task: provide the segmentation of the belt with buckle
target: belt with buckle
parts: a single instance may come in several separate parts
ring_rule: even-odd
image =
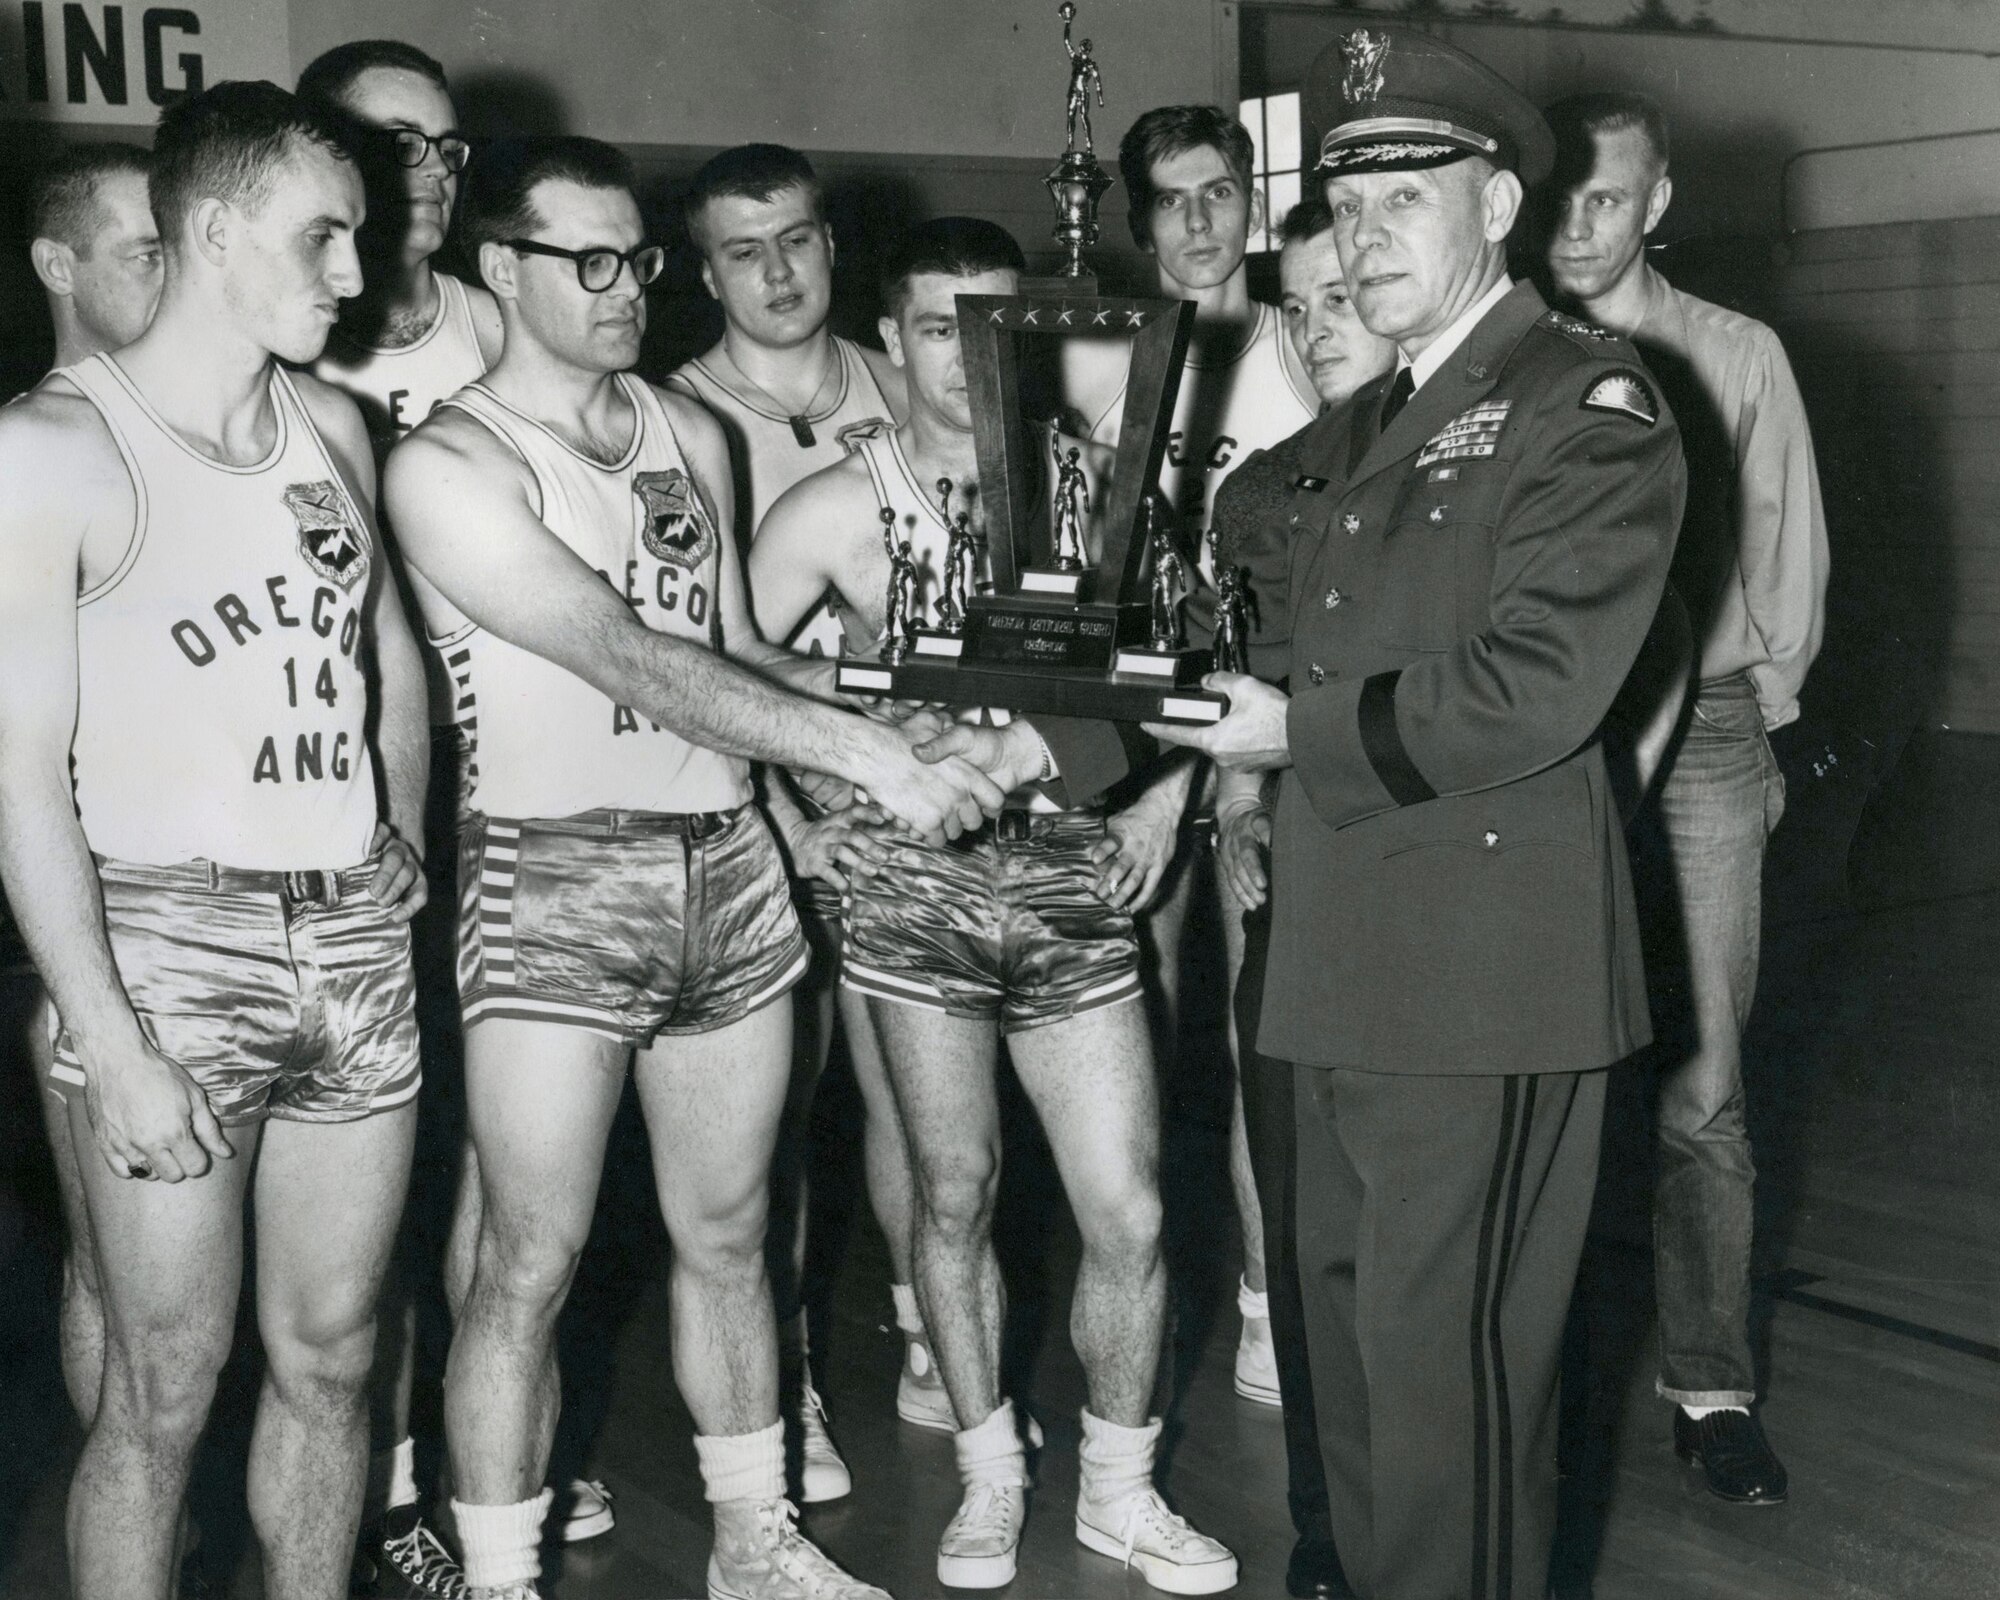
[[[307,869],[303,870],[247,869],[200,860],[164,865],[128,863],[96,856],[100,869],[121,880],[196,892],[240,894],[267,894],[276,896],[287,909],[335,909],[350,893],[364,889],[377,867],[373,860],[347,869]]]

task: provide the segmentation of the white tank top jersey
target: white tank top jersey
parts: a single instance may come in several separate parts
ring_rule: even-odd
[[[855,447],[867,467],[879,503],[894,512],[898,539],[908,539],[916,572],[911,615],[934,618],[951,534],[933,491],[928,493],[918,481],[894,429],[856,440]],[[1007,797],[1008,808],[1051,814],[1062,809],[1039,784],[1029,784]],[[880,646],[881,634],[869,632],[861,619],[843,608],[849,653],[869,653]],[[1013,715],[1003,708],[960,708],[959,720],[1005,726]],[[872,531],[879,537],[880,524]]]
[[[669,813],[714,811],[739,807],[752,797],[747,762],[686,742],[554,663],[463,621],[453,632],[432,641],[463,686],[461,723],[468,751],[467,805],[491,816],[553,819],[601,808]],[[621,461],[609,465],[592,460],[477,382],[443,402],[478,420],[527,465],[538,487],[540,520],[627,602],[644,625],[722,651],[718,596],[723,548],[710,512],[696,488],[663,407],[648,385],[621,373],[615,379],[634,411],[633,437]]]
[[[336,325],[313,369],[316,376],[352,395],[364,414],[379,470],[393,444],[428,416],[435,405],[483,375],[485,369],[466,287],[458,278],[440,272],[432,274],[439,291],[439,314],[422,337],[408,346],[380,350],[354,342]],[[436,651],[424,651],[432,727],[448,727],[455,722],[457,690]]]
[[[1181,378],[1159,486],[1177,513],[1185,536],[1197,540],[1204,567],[1208,564],[1207,535],[1215,494],[1235,466],[1255,451],[1276,444],[1312,421],[1319,409],[1316,397],[1301,394],[1284,364],[1280,342],[1285,338],[1279,309],[1260,303],[1251,337],[1230,360],[1201,365],[1191,353]],[[1090,425],[1089,438],[1095,444],[1116,446],[1126,395],[1122,386],[1109,408]]]
[[[72,754],[81,827],[95,853],[156,866],[201,859],[248,869],[290,871],[345,868],[366,860],[378,812],[371,756],[364,737],[368,690],[358,660],[374,550],[365,527],[288,375],[274,365],[269,382],[276,436],[264,461],[236,468],[197,452],[161,418],[110,355],[97,355],[63,373],[100,411],[128,469],[137,503],[133,535],[114,573],[78,597],[79,702]]]
[[[840,365],[837,388],[827,408],[806,418],[813,443],[805,445],[769,397],[745,393],[725,382],[703,356],[678,367],[668,380],[701,402],[721,421],[729,438],[735,486],[738,551],[746,552],[769,507],[800,480],[840,460],[858,438],[894,430],[893,411],[857,345],[836,335],[831,340]],[[833,655],[840,653],[843,630],[829,597],[813,608],[785,643],[804,654]]]

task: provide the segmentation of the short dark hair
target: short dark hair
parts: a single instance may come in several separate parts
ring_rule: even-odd
[[[374,39],[352,41],[336,46],[321,54],[300,73],[296,93],[303,99],[325,106],[343,106],[345,94],[362,74],[375,69],[403,70],[418,75],[448,94],[449,86],[443,66],[434,58],[414,45],[395,40]]]
[[[877,281],[888,316],[898,319],[906,307],[911,279],[920,274],[963,277],[1010,269],[1018,273],[1027,269],[1021,246],[1007,230],[987,220],[962,216],[945,216],[914,225],[899,238],[886,255]]]
[[[324,111],[266,80],[226,81],[174,103],[162,112],[154,142],[150,180],[151,204],[164,247],[173,252],[188,216],[203,199],[216,198],[249,210],[266,201],[285,161],[303,146],[318,146],[338,160],[353,162],[337,125]]]
[[[549,222],[533,204],[533,190],[547,181],[566,181],[586,188],[637,191],[634,167],[623,151],[605,142],[582,136],[532,136],[502,140],[482,151],[480,161],[469,166],[459,215],[466,250],[475,263],[482,244],[529,236]]]
[[[1557,142],[1559,167],[1578,181],[1589,172],[1594,156],[1593,135],[1635,129],[1641,132],[1662,173],[1668,168],[1670,145],[1667,123],[1660,106],[1646,95],[1633,92],[1604,91],[1574,95],[1557,102],[1544,113]]]
[[[1151,247],[1150,218],[1157,194],[1151,178],[1151,167],[1163,160],[1203,147],[1216,149],[1246,191],[1252,186],[1255,148],[1249,132],[1239,120],[1215,105],[1188,104],[1157,107],[1142,114],[1129,128],[1119,144],[1118,166],[1129,196],[1128,222],[1135,242],[1143,251]]]
[[[807,157],[798,150],[778,144],[752,143],[723,150],[702,164],[682,196],[682,217],[690,239],[700,249],[697,221],[704,207],[712,200],[733,197],[765,202],[786,189],[797,187],[807,192],[815,216],[824,221],[823,199],[819,178]]]
[[[55,155],[36,172],[30,194],[31,238],[46,238],[65,245],[86,260],[103,215],[98,190],[105,179],[121,173],[148,177],[152,160],[147,150],[139,146],[109,141],[72,144]]]
[[[1332,228],[1335,220],[1330,208],[1321,197],[1309,197],[1290,207],[1280,227],[1280,248],[1291,243],[1313,239]]]

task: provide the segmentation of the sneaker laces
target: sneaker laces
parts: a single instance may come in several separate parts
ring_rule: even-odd
[[[1143,1535],[1148,1532],[1155,1534],[1168,1557],[1177,1558],[1187,1544],[1210,1542],[1181,1517],[1169,1509],[1155,1488],[1147,1488],[1133,1496],[1126,1514],[1123,1544],[1123,1561],[1128,1567]]]
[[[758,1509],[758,1525],[767,1542],[766,1554],[772,1571],[796,1585],[802,1594],[809,1597],[846,1595],[861,1587],[856,1580],[796,1529],[797,1507],[787,1498],[764,1503]]]
[[[398,1538],[383,1540],[382,1551],[409,1581],[446,1600],[465,1600],[469,1593],[461,1568],[430,1529],[421,1521],[417,1521],[408,1533]]]
[[[963,1502],[947,1527],[947,1538],[953,1533],[997,1536],[1012,1533],[1013,1513],[1005,1491],[1027,1489],[1026,1481],[1016,1476],[1006,1475],[967,1483]]]

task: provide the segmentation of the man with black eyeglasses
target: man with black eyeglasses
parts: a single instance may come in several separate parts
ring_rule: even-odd
[[[460,133],[444,69],[430,55],[400,40],[360,40],[339,45],[316,58],[299,77],[298,93],[342,129],[363,173],[368,215],[357,240],[365,280],[361,294],[345,303],[313,373],[351,395],[363,412],[379,471],[388,450],[441,400],[481,375],[499,354],[502,324],[492,296],[433,265],[445,242],[470,148]],[[434,650],[424,650],[432,749],[426,811],[428,905],[413,926],[420,1032],[427,1071],[411,1190],[385,1291],[371,1397],[372,1452],[355,1590],[376,1600],[456,1596],[459,1569],[422,1516],[410,1419],[419,1358],[418,1307],[442,1299],[454,1317],[464,1298],[479,1221],[478,1170],[465,1141],[460,1038],[453,967],[453,840],[463,758],[450,673]],[[578,1482],[568,1488],[558,1518],[568,1539],[601,1533],[611,1526],[610,1506],[594,1486]],[[424,1364],[427,1385],[440,1381],[435,1358]]]
[[[878,1600],[797,1532],[786,1486],[775,1323],[764,1255],[769,1171],[789,1078],[793,989],[808,960],[776,842],[751,796],[750,760],[821,772],[857,785],[902,825],[935,840],[977,824],[1002,801],[997,785],[958,758],[928,766],[911,752],[940,722],[878,723],[792,689],[832,698],[832,662],[801,659],[756,639],[733,540],[728,452],[720,426],[694,401],[631,376],[663,253],[644,238],[629,162],[608,144],[566,137],[483,150],[466,193],[466,231],[506,324],[503,356],[489,375],[450,398],[390,456],[386,495],[433,638],[459,675],[474,740],[460,850],[459,983],[466,1034],[466,1092],[485,1201],[475,1269],[447,1369],[446,1420],[467,1581],[478,1600],[525,1600],[536,1593],[546,1465],[559,1397],[553,1332],[594,1213],[608,1134],[629,1071],[649,1128],[661,1209],[672,1240],[673,1376],[695,1422],[702,1479],[716,1519],[706,1592],[730,1600]]]

